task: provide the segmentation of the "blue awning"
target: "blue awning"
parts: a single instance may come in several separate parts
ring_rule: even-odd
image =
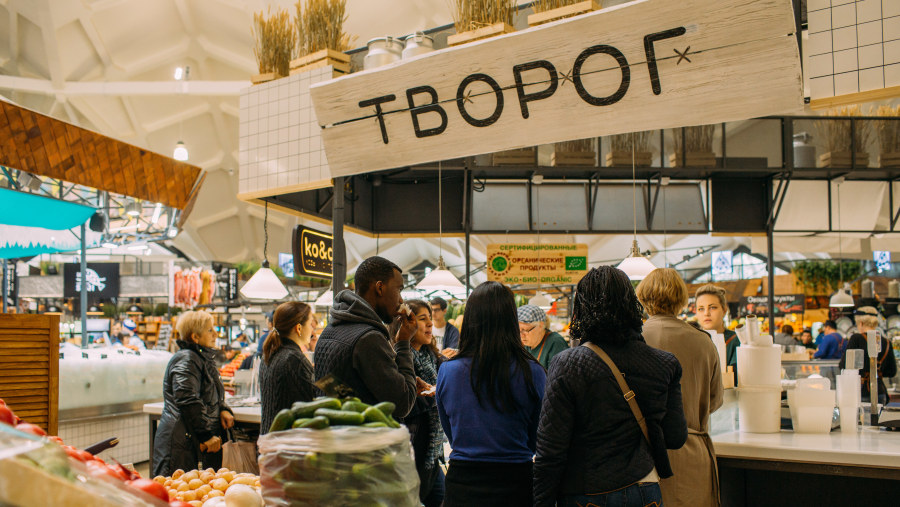
[[[0,224],[25,227],[37,227],[55,230],[68,230],[84,223],[95,213],[95,208],[71,202],[13,190],[0,188]]]

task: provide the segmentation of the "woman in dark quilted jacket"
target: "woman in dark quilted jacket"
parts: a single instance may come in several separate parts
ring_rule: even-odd
[[[154,441],[154,450],[152,458],[154,476],[171,476],[176,469],[191,470],[198,468],[198,462],[203,462],[203,468],[220,468],[222,461],[222,430],[233,426],[234,420],[231,410],[224,402],[224,388],[215,365],[215,346],[216,334],[213,317],[205,311],[189,311],[179,315],[176,328],[181,338],[177,342],[180,348],[170,360],[165,373],[163,394],[165,403]]]
[[[596,505],[638,507],[663,505],[658,479],[672,476],[666,449],[681,448],[687,437],[687,428],[682,406],[680,386],[681,368],[674,355],[647,346],[642,336],[642,310],[627,274],[611,266],[601,266],[590,271],[577,285],[570,331],[572,338],[591,343],[603,350],[622,373],[646,421],[648,436],[644,435],[611,370],[596,352],[585,346],[571,348],[557,355],[550,367],[538,428],[533,487],[535,506],[558,506]]]

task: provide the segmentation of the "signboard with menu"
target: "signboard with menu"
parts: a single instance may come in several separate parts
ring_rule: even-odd
[[[781,316],[791,313],[803,313],[805,309],[805,295],[801,294],[792,294],[790,295],[778,295],[774,296],[774,301],[775,305],[774,312],[774,316]],[[738,312],[740,317],[748,315],[768,316],[769,312],[768,305],[768,296],[748,296],[741,299]]]
[[[570,285],[575,284],[588,272],[588,248],[586,244],[490,244],[487,248],[487,275],[489,281],[496,281],[508,284],[530,284],[534,285],[545,284]]]
[[[328,234],[298,225],[293,229],[293,263],[294,273],[300,275],[328,279],[332,279],[333,243],[333,236]]]

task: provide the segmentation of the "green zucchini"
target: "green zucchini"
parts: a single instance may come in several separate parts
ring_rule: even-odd
[[[317,416],[307,420],[299,426],[295,424],[293,428],[323,429],[330,427],[329,426],[329,420],[326,418],[321,416]]]
[[[374,407],[370,407],[363,412],[363,414],[366,422],[380,422],[389,425],[389,421],[388,417],[380,410]]]
[[[346,411],[350,411],[362,413],[367,409],[370,408],[370,405],[357,401],[350,400],[343,403],[341,410]]]
[[[291,427],[293,428],[297,428],[302,427],[301,425],[306,423],[310,421],[312,419],[310,418],[300,418],[294,420]]]
[[[286,498],[293,500],[317,501],[324,500],[327,494],[328,495],[332,485],[327,482],[316,483],[310,482],[291,481],[284,484],[283,489]]]
[[[382,402],[373,406],[383,412],[387,417],[391,417],[396,409],[396,405],[391,402]]]
[[[383,422],[367,422],[362,425],[363,427],[372,428],[384,428],[389,427],[387,423]]]
[[[339,410],[341,407],[341,401],[334,398],[324,398],[319,400],[315,400],[311,402],[295,402],[292,406],[291,410],[295,418],[310,418],[314,416],[316,410],[322,408]]]
[[[320,408],[315,411],[315,416],[321,416],[326,417],[331,425],[360,425],[365,422],[365,418],[362,413],[339,410],[335,410],[327,408]]]
[[[295,418],[292,413],[292,409],[283,409],[277,413],[269,429],[269,432],[273,432],[282,431],[290,428]]]

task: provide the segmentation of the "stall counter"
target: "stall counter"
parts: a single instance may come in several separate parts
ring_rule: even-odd
[[[863,497],[870,505],[897,505],[900,500],[900,433],[864,426],[858,433],[849,434],[836,430],[828,434],[801,434],[786,430],[771,434],[759,434],[730,431],[712,436],[717,457],[722,507],[737,507],[761,505],[794,507],[798,505],[837,506],[858,505]]]

